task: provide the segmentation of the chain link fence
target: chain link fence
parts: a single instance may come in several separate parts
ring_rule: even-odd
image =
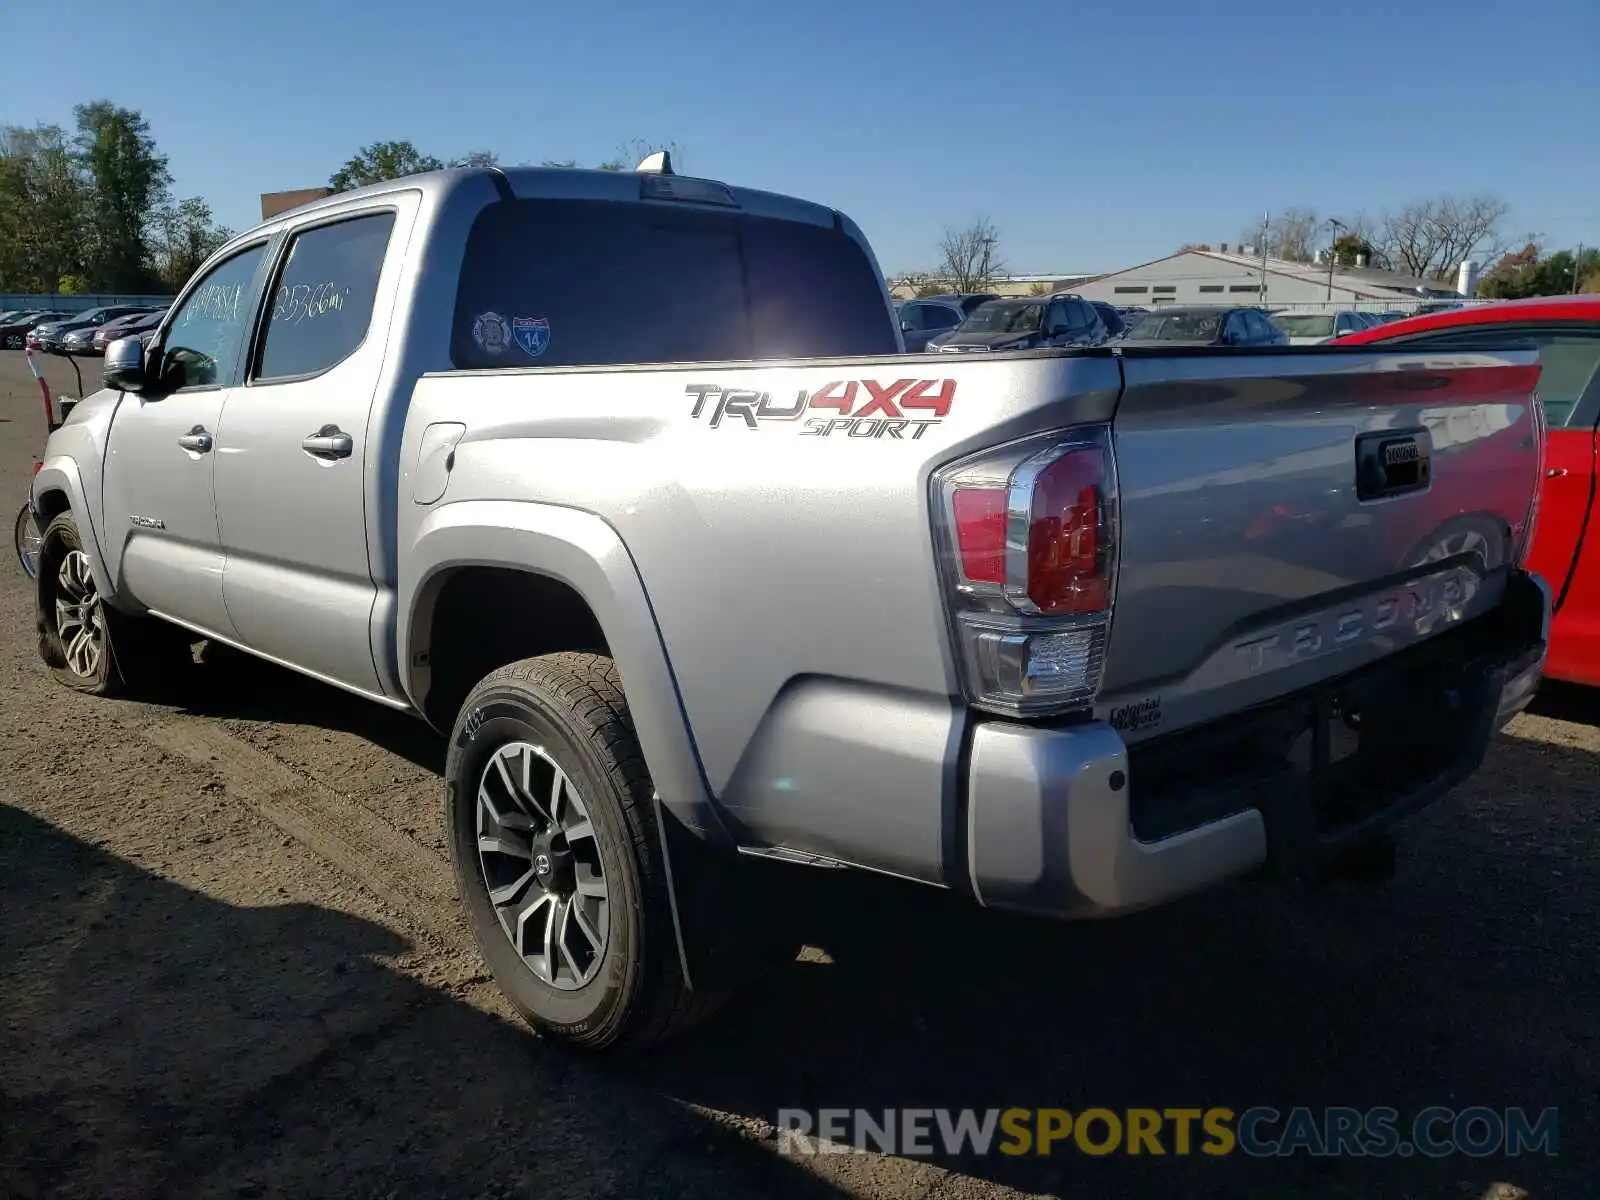
[[[175,297],[171,295],[111,293],[83,294],[50,294],[0,293],[0,311],[23,310],[78,312],[109,305],[147,305],[154,306],[170,304]]]

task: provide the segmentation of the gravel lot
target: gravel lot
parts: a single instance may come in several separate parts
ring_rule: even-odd
[[[1395,883],[1307,892],[1242,885],[1122,922],[1067,926],[987,918],[864,880],[824,904],[801,877],[794,903],[815,908],[815,953],[744,996],[707,1032],[633,1069],[574,1058],[530,1033],[500,1003],[459,923],[437,815],[442,743],[421,725],[237,655],[215,656],[192,692],[163,705],[91,701],[53,686],[34,657],[31,585],[10,561],[0,576],[0,1197],[680,1195],[1061,1196],[1593,1196],[1600,1159],[1600,933],[1598,698],[1552,688],[1496,747],[1479,778],[1408,826]],[[1560,1107],[1561,1145],[1556,1158],[1327,1159],[1008,1157],[933,1162],[857,1154],[801,1160],[778,1156],[770,1127],[780,1107],[1231,1106]],[[0,498],[14,511],[43,438],[38,392],[19,353],[0,352]],[[55,385],[74,392],[70,366],[50,363]]]

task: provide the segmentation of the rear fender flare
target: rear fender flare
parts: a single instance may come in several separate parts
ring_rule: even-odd
[[[732,846],[732,841],[713,803],[662,637],[637,567],[615,530],[595,514],[561,506],[515,501],[469,501],[443,505],[426,516],[399,561],[397,659],[408,700],[421,711],[431,677],[426,644],[437,597],[451,570],[466,567],[496,567],[548,576],[573,588],[593,611],[621,674],[635,728],[661,803],[690,832],[708,843]]]

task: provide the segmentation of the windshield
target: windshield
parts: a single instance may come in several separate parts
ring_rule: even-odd
[[[960,333],[1024,333],[1038,330],[1042,322],[1044,306],[1036,302],[992,302],[983,305],[968,316],[959,328]]]
[[[1131,335],[1140,340],[1164,340],[1211,341],[1218,338],[1224,313],[1218,312],[1181,311],[1169,313],[1151,313],[1143,318]]]
[[[1290,337],[1328,337],[1334,334],[1334,317],[1326,314],[1274,314],[1272,319]]]

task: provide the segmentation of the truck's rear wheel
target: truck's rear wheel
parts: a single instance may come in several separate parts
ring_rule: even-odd
[[[99,592],[80,534],[70,513],[61,513],[50,522],[41,534],[36,582],[39,653],[58,682],[75,690],[98,696],[117,696],[171,679],[175,670],[183,666],[190,642],[185,632],[152,618],[133,617],[107,605]]]
[[[643,1048],[664,1039],[708,1010],[711,1002],[687,989],[678,958],[652,788],[613,660],[593,654],[561,653],[526,660],[498,669],[477,685],[462,706],[452,736],[446,764],[446,812],[456,875],[469,925],[498,984],[528,1021],[578,1046]]]

